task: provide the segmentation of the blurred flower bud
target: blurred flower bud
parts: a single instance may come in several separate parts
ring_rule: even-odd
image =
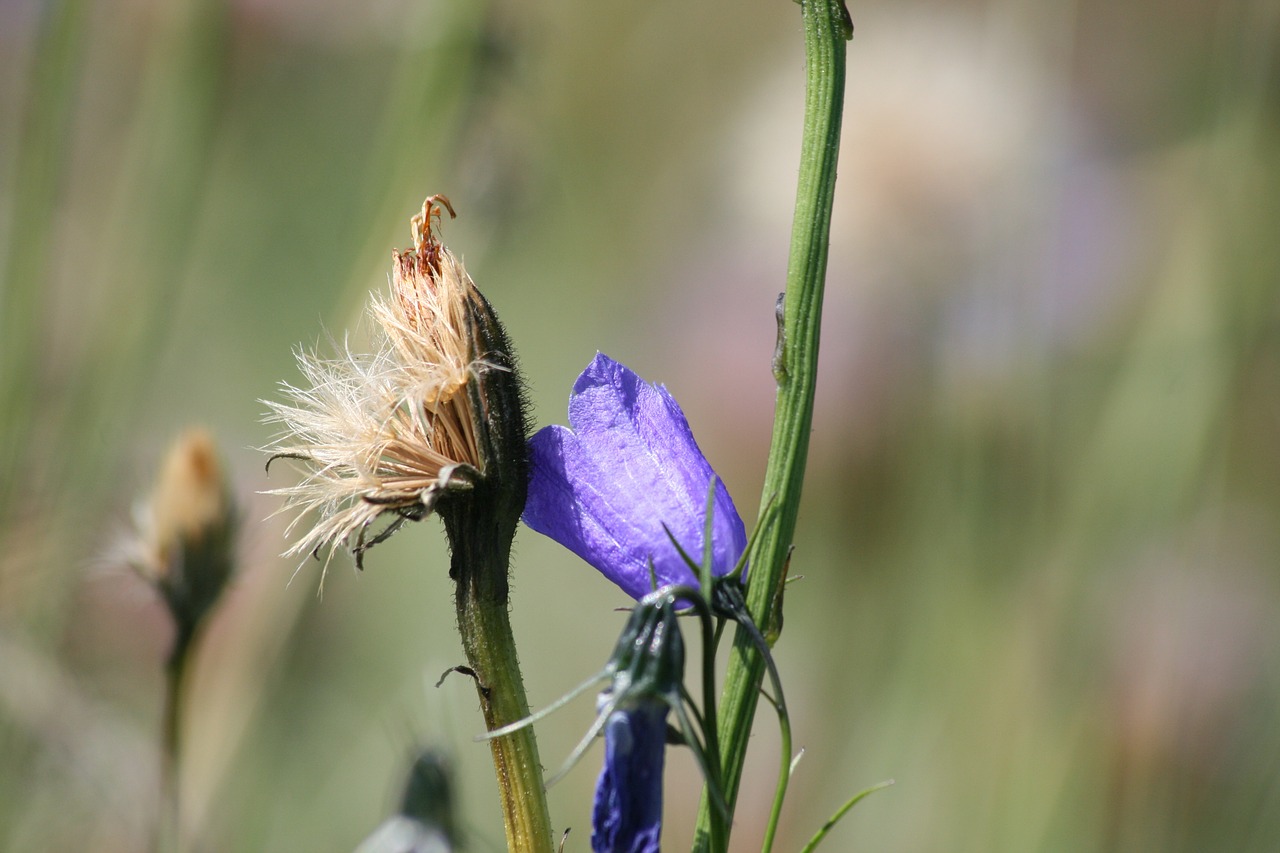
[[[134,567],[161,593],[178,626],[181,637],[192,635],[224,590],[234,567],[235,514],[231,497],[212,437],[203,429],[193,428],[182,434],[170,448],[149,498],[135,512],[139,538],[132,551]]]
[[[415,760],[406,783],[399,812],[384,822],[357,848],[356,853],[449,853],[456,849],[453,811],[452,772],[444,756],[435,750],[423,749]]]

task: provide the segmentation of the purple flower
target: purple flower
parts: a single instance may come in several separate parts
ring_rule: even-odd
[[[637,600],[652,590],[651,561],[658,585],[679,584],[697,586],[697,577],[672,543],[667,531],[695,561],[701,561],[708,489],[715,473],[699,449],[680,406],[662,385],[649,385],[627,367],[599,353],[575,382],[569,405],[569,428],[554,424],[539,431],[530,442],[532,472],[524,519],[529,526],[568,547]],[[746,546],[745,527],[724,485],[717,478],[713,510],[711,572],[718,577],[733,570]]]
[[[591,849],[597,853],[659,853],[662,813],[662,786],[668,704],[660,698],[651,698],[640,703],[613,711],[605,724],[605,764],[597,783],[592,819]]]

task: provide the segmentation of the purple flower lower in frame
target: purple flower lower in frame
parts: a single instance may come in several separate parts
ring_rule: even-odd
[[[591,846],[594,853],[659,853],[662,813],[662,786],[668,705],[660,699],[651,699],[611,713],[605,726],[605,763],[597,783],[593,809]]]
[[[651,561],[658,586],[673,584],[698,585],[697,578],[671,541],[667,531],[694,560],[702,561],[708,488],[715,473],[697,445],[680,406],[662,385],[649,385],[626,366],[598,353],[575,383],[569,404],[569,427],[554,425],[542,429],[530,440],[531,481],[523,520],[531,527],[572,550],[637,600],[653,589],[650,573]],[[717,479],[713,510],[712,574],[722,576],[734,568],[746,546],[745,527],[724,485]]]

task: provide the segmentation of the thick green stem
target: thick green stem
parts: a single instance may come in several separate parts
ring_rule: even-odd
[[[464,652],[471,668],[487,729],[492,730],[525,718],[529,713],[508,612],[507,580],[512,530],[495,530],[494,515],[485,515],[472,508],[486,505],[483,499],[469,500],[460,512],[442,512],[452,547],[452,575],[456,582],[456,611]],[[550,853],[554,849],[543,781],[543,771],[532,727],[528,726],[489,741],[503,810],[508,849],[514,853]]]
[[[806,50],[806,104],[800,168],[785,296],[783,334],[773,367],[778,387],[773,434],[762,500],[762,513],[773,502],[777,508],[775,521],[763,532],[752,558],[747,596],[748,608],[764,636],[773,638],[782,627],[775,619],[775,597],[782,594],[782,581],[798,515],[812,419],[820,327],[844,89],[845,43],[852,32],[842,0],[801,0]],[[736,631],[721,706],[721,739],[725,798],[733,812],[765,665],[747,632],[741,627]],[[709,829],[710,803],[703,795],[694,850],[712,851]]]

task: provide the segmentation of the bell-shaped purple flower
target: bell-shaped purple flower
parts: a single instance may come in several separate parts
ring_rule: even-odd
[[[715,473],[697,445],[681,408],[662,385],[649,385],[627,367],[599,353],[575,382],[569,405],[569,428],[557,425],[542,428],[531,440],[531,481],[523,520],[531,527],[568,547],[637,600],[652,590],[651,563],[659,586],[678,584],[697,586],[697,577],[672,543],[671,536],[694,560],[702,560],[708,490]],[[712,518],[712,575],[724,575],[735,567],[746,546],[746,529],[726,489],[717,477]]]
[[[662,816],[662,788],[668,704],[657,697],[612,711],[605,725],[605,763],[597,783],[592,819],[592,850],[596,853],[659,853]]]

